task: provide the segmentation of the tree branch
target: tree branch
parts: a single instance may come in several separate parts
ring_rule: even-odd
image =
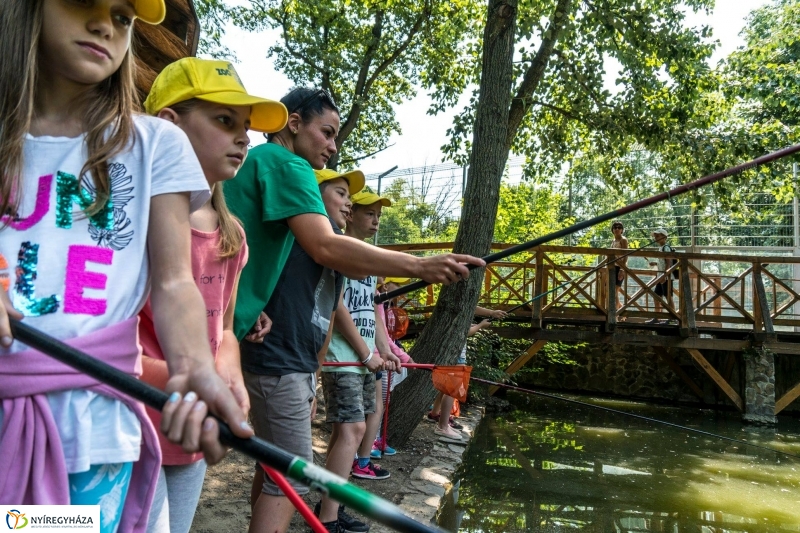
[[[394,62],[395,62],[410,45],[422,27],[430,12],[430,3],[426,2],[424,11],[418,16],[403,42],[377,66],[373,72],[365,82],[360,92],[354,94],[352,107],[345,122],[340,129],[339,135],[337,138],[337,146],[341,146],[354,129],[360,116],[365,103],[365,98],[369,93],[372,86],[380,75]],[[363,66],[361,71],[364,72]]]
[[[396,145],[396,142],[391,144],[370,153],[356,157],[344,160],[337,162],[341,165],[358,162],[359,161],[375,155],[392,147]]]
[[[287,19],[282,16],[280,22],[282,29],[282,36],[285,48],[290,55],[294,57],[313,70],[318,72],[319,68],[318,65],[306,56],[295,49],[293,47],[290,43],[288,35],[288,30]]]
[[[544,38],[513,99],[509,110],[506,143],[506,149],[510,150],[523,119],[529,110],[531,104],[530,99],[537,88],[543,77],[550,58],[563,31],[568,18],[568,12],[572,6],[572,0],[558,0],[549,25],[544,34]]]

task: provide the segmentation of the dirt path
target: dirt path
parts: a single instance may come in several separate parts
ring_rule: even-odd
[[[254,466],[254,461],[233,450],[224,461],[208,470],[191,532],[198,533],[243,532],[247,531],[251,515],[249,499]],[[404,485],[410,474],[433,448],[433,425],[422,422],[403,448],[398,448],[397,455],[380,460],[379,464],[391,473],[390,479],[375,481],[350,478],[359,486],[395,503],[399,503],[400,495],[395,498],[399,487]],[[323,466],[330,427],[322,422],[324,415],[319,413],[312,424],[313,446],[316,463]],[[289,529],[290,533],[308,532],[309,528],[296,513]],[[312,506],[320,499],[320,494],[312,493],[303,498]]]

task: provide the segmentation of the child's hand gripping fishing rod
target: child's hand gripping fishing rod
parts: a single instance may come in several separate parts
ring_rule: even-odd
[[[437,526],[421,523],[404,515],[398,507],[354,485],[324,469],[291,454],[257,437],[246,439],[235,436],[227,424],[217,418],[221,443],[232,447],[283,474],[308,486],[327,494],[332,498],[391,528],[404,533],[443,533]],[[166,393],[78,350],[18,320],[10,319],[12,333],[17,340],[116,389],[149,406],[160,411],[169,399]]]
[[[510,256],[567,236],[576,232],[640,209],[670,198],[681,195],[693,190],[716,182],[749,169],[769,163],[796,153],[800,151],[800,145],[794,145],[704,177],[693,182],[676,187],[670,190],[633,203],[618,209],[578,223],[549,234],[486,256],[482,258],[487,265]],[[380,303],[428,286],[427,282],[421,280],[406,285],[393,291],[377,295],[374,302]],[[478,267],[474,265],[464,265],[471,270]]]

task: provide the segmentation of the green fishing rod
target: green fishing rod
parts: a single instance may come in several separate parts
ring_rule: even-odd
[[[226,423],[215,417],[219,425],[220,442],[237,450],[295,480],[320,492],[378,522],[403,533],[444,533],[441,529],[431,524],[424,524],[407,516],[395,505],[350,483],[325,469],[291,454],[272,444],[256,437],[247,439],[236,437]],[[168,396],[165,392],[139,380],[18,320],[10,318],[9,322],[15,339],[122,392],[154,409],[160,411],[168,401]]]

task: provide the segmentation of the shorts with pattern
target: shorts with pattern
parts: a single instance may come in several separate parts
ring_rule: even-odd
[[[366,415],[376,412],[375,376],[371,373],[364,374],[348,372],[322,372],[322,382],[326,407],[326,423],[353,423],[365,421]]]

